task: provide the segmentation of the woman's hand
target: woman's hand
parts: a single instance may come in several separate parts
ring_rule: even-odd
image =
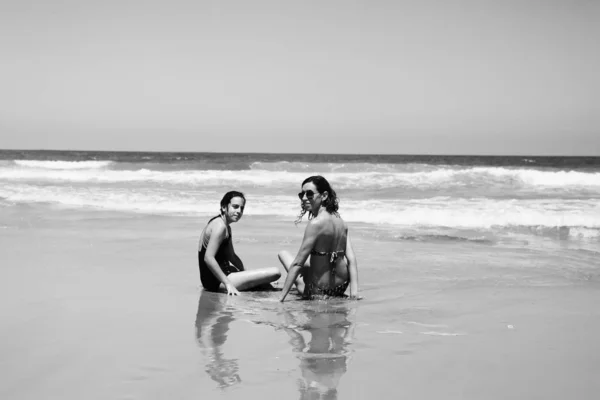
[[[295,281],[300,273],[301,269],[300,265],[298,265],[292,264],[289,269],[288,271],[288,275],[286,277],[282,291],[282,296],[280,300],[280,302],[284,302],[285,299]]]
[[[231,295],[236,296],[240,294],[233,284],[229,283],[225,285],[227,292],[228,295]]]

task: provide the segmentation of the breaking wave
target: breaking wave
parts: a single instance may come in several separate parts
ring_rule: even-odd
[[[114,170],[112,161],[81,161],[75,162],[53,161],[15,161],[17,168],[0,166],[0,179],[7,181],[87,182],[117,183],[122,182],[155,183],[192,186],[225,184],[230,185],[269,186],[282,187],[291,185],[295,187],[309,175],[320,174],[325,175],[335,188],[343,189],[364,188],[374,189],[413,188],[513,188],[566,190],[570,189],[585,190],[600,193],[600,172],[564,171],[525,169],[514,169],[498,167],[482,167],[466,168],[421,166],[413,164],[407,166],[362,164],[358,166],[353,164],[351,168],[342,164],[335,167],[330,165],[310,166],[293,163],[293,167],[286,167],[286,162],[272,163],[264,163],[249,170],[163,170],[142,168],[133,170]]]
[[[60,170],[70,170],[91,169],[104,168],[109,166],[114,163],[111,161],[55,161],[53,160],[49,161],[27,160],[14,160],[15,164],[22,167],[41,169]]]

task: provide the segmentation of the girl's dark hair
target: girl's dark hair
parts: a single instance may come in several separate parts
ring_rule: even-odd
[[[227,208],[233,198],[237,197],[241,197],[244,201],[245,204],[246,200],[244,194],[238,191],[228,191],[223,197],[220,203],[220,210],[222,210],[222,208]]]
[[[339,207],[339,200],[336,193],[331,186],[327,180],[323,176],[317,175],[315,176],[311,176],[307,178],[302,182],[302,186],[309,182],[314,184],[319,194],[326,192],[328,193],[327,199],[322,203],[325,207],[326,211],[339,217],[338,211]],[[295,222],[297,224],[301,221],[306,212],[306,210],[301,206],[301,211],[297,218]],[[309,219],[312,219],[313,215],[312,212],[309,212]]]

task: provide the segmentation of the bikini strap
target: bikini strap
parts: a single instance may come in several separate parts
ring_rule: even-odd
[[[330,263],[332,263],[336,261],[339,257],[340,253],[345,255],[345,251],[342,250],[329,252],[320,251],[312,250],[310,254],[312,255],[325,256],[330,255]]]

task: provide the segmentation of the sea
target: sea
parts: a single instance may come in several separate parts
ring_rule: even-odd
[[[0,372],[0,399],[257,399],[261,398],[342,399],[397,398],[434,399],[595,399],[600,391],[600,247],[600,157],[293,154],[15,150],[0,150]],[[232,226],[235,250],[249,269],[278,265],[279,250],[298,251],[306,222],[294,224],[301,208],[297,196],[303,180],[312,175],[324,175],[338,195],[340,216],[347,222],[357,259],[361,300],[333,299],[305,301],[292,292],[283,304],[278,299],[286,271],[270,291],[244,292],[237,297],[203,291],[198,278],[197,249],[199,235],[209,218],[218,214],[220,198],[229,190],[243,191],[247,199],[244,217]]]
[[[300,208],[296,195],[304,178],[319,174],[327,178],[339,195],[341,216],[349,223],[364,224],[379,228],[377,234],[398,241],[475,241],[497,246],[533,246],[566,247],[597,251],[600,244],[600,157],[448,156],[408,155],[245,154],[241,153],[173,153],[0,150],[0,207],[47,206],[77,210],[108,210],[126,213],[173,216],[207,216],[217,213],[220,196],[228,190],[241,190],[248,198],[246,214],[279,220],[292,220]]]

